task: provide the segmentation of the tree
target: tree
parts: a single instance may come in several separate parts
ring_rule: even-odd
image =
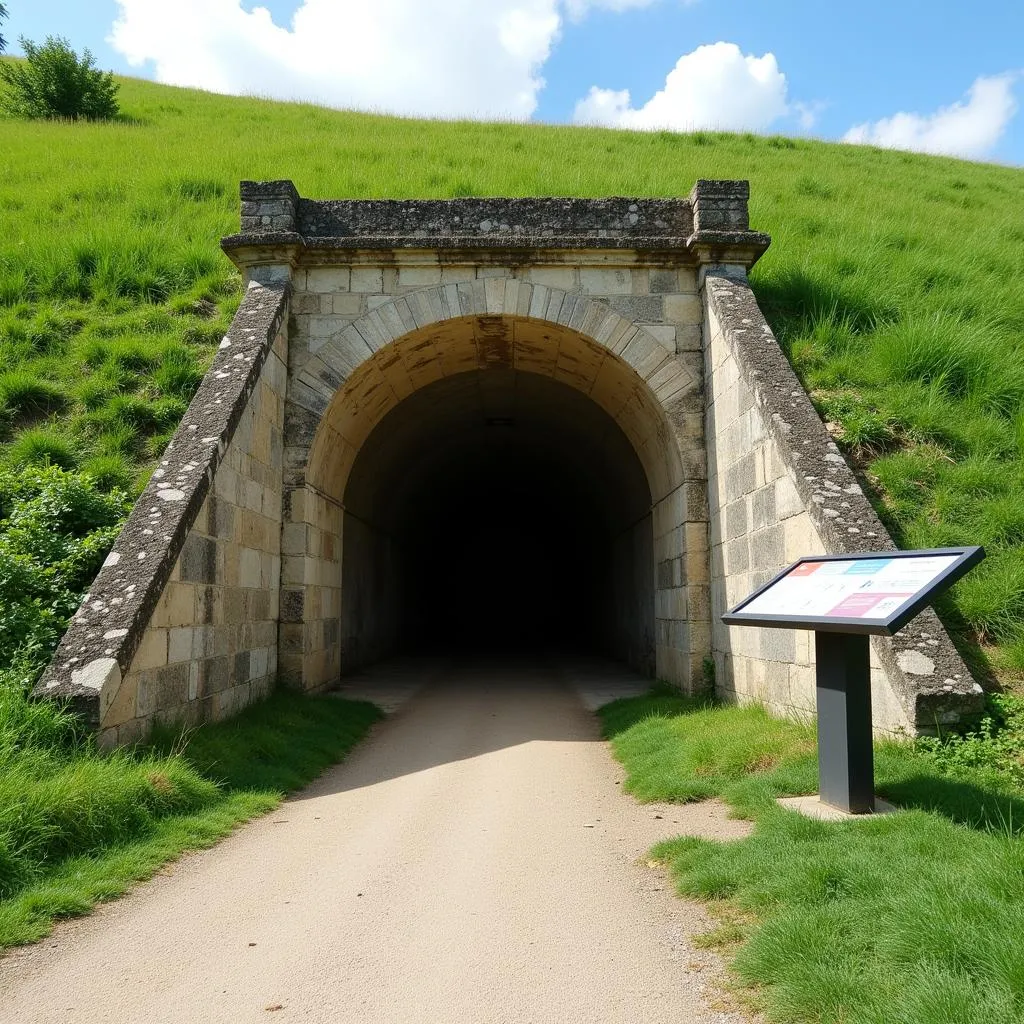
[[[118,114],[117,87],[111,72],[103,72],[95,67],[95,60],[87,48],[80,59],[63,37],[47,37],[43,45],[39,46],[22,37],[19,41],[25,53],[25,62],[0,62],[0,81],[9,87],[0,97],[0,106],[14,116],[29,118],[52,118],[97,120],[113,118]]]
[[[5,4],[0,3],[0,23],[8,17],[8,13]],[[0,55],[5,51],[6,42],[2,34],[0,34]]]

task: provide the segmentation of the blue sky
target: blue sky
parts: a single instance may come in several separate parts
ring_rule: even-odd
[[[34,0],[8,0],[9,19],[3,29],[11,52],[18,52],[16,38],[63,34],[78,49],[89,47],[101,65],[123,73],[223,91],[308,99],[333,105],[442,116],[527,117],[548,122],[582,122],[681,130],[719,127],[862,141],[1024,165],[1024,56],[1024,2],[995,0],[986,5],[865,0],[854,3],[801,0],[373,0],[268,0],[261,4],[231,0]]]

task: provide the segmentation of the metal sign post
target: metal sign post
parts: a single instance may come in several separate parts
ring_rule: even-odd
[[[820,802],[853,814],[872,813],[875,808],[872,736],[869,635],[892,635],[984,557],[983,548],[974,547],[802,557],[721,617],[727,625],[814,629],[815,635],[817,717]]]

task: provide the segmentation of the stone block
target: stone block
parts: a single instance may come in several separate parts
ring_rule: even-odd
[[[674,559],[665,559],[657,564],[657,588],[660,590],[669,589],[674,586],[673,573],[673,565]]]
[[[785,561],[785,534],[783,524],[776,524],[765,528],[752,534],[750,538],[750,547],[752,566],[756,569],[766,569],[781,568]]]
[[[542,285],[549,289],[558,289],[566,291],[574,291],[577,287],[577,272],[575,268],[560,266],[546,266],[542,267],[530,267],[523,276],[534,285]],[[531,309],[531,315],[535,315]]]
[[[700,325],[703,318],[703,304],[699,296],[695,294],[670,294],[663,297],[664,318],[672,323],[682,325]]]
[[[471,266],[443,266],[441,269],[441,283],[445,285],[474,280],[476,276],[476,268]]]
[[[251,651],[240,651],[234,657],[232,675],[232,684],[236,686],[241,683],[249,682],[251,667]]]
[[[418,288],[441,284],[441,266],[399,266],[398,271],[398,287],[414,287]]]
[[[604,296],[617,295],[632,295],[633,287],[630,269],[625,267],[599,268],[588,268],[584,267],[579,270],[580,284],[580,289],[583,294]]]
[[[242,548],[239,551],[239,575],[238,586],[245,588],[258,588],[262,585],[261,580],[261,552],[252,549]]]
[[[212,583],[217,582],[217,546],[216,541],[192,532],[185,540],[180,557],[180,568],[181,578],[183,582]]]
[[[672,269],[662,269],[650,268],[649,273],[649,292],[654,293],[676,293],[679,289],[679,271]]]
[[[382,269],[378,267],[352,267],[350,273],[350,290],[354,292],[379,294],[383,291]]]
[[[751,525],[753,530],[758,530],[778,522],[775,503],[776,490],[774,486],[768,485],[753,492],[751,499]]]
[[[354,318],[361,315],[367,309],[363,295],[350,293],[335,293],[332,295],[323,297],[324,300],[330,299],[331,311],[336,317]],[[325,308],[323,312],[329,312]]]
[[[211,624],[223,622],[224,612],[224,588],[220,586],[199,586],[195,588],[196,606],[196,624]]]
[[[621,316],[630,320],[642,322],[657,322],[663,320],[662,296],[640,295],[611,295],[606,297],[601,297],[600,302],[608,307]]]
[[[800,514],[789,517],[780,524],[783,530],[784,544],[783,556],[780,561],[788,563],[808,555],[825,552],[807,513],[802,511]]]
[[[148,669],[160,667],[167,664],[168,658],[168,633],[166,629],[150,627],[144,631],[143,635],[130,667],[130,673],[136,673]]]
[[[750,564],[750,555],[748,543],[746,537],[741,537],[726,543],[726,572],[731,576],[737,573],[744,573],[748,571]]]
[[[732,502],[748,494],[755,489],[756,485],[755,453],[747,453],[742,456],[727,469],[725,475],[725,495],[727,500]]]
[[[673,325],[661,324],[644,324],[641,329],[653,338],[667,351],[671,353],[676,352],[676,327]]]
[[[637,333],[621,353],[623,358],[645,380],[652,375],[670,358],[671,349],[667,350],[648,334],[646,328],[642,331]]]
[[[168,663],[173,663],[190,660],[192,656],[194,627],[179,627],[169,630],[168,637],[168,650],[167,659]]]
[[[746,498],[740,498],[727,505],[726,510],[725,539],[730,540],[746,534],[749,528],[749,524]]]
[[[782,520],[801,513],[805,512],[805,507],[794,483],[787,475],[783,475],[774,481],[774,502],[777,519]]]
[[[702,350],[702,330],[699,324],[683,324],[676,327],[676,352],[698,352]]]
[[[711,603],[709,586],[691,582],[687,589],[689,614],[690,618],[696,621],[704,621],[710,619],[710,609]]]
[[[316,293],[344,291],[350,291],[350,272],[348,267],[317,267],[308,269],[306,273],[306,291]]]
[[[757,630],[759,637],[759,646],[760,656],[767,661],[779,662],[788,664],[795,662],[796,652],[795,631],[790,629],[770,629],[766,628]]]
[[[195,619],[195,588],[191,584],[171,582],[164,589],[150,622],[150,626],[169,627],[193,624]]]

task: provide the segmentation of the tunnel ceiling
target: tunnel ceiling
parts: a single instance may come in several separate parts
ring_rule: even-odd
[[[623,529],[648,513],[652,499],[645,474],[632,445],[614,420],[591,399],[566,384],[535,373],[511,369],[460,372],[424,386],[387,413],[361,447],[343,493],[346,510],[396,537],[419,525],[434,507],[450,511],[461,494],[469,505],[475,489],[494,491],[495,486],[537,488],[538,515],[544,503],[556,502],[590,510],[586,528],[612,532]]]
[[[477,316],[454,319],[409,333],[348,370],[343,383],[324,413],[308,459],[307,481],[314,489],[338,502],[348,493],[348,479],[358,456],[379,423],[421,392],[449,379],[461,378],[442,402],[426,397],[416,399],[422,422],[408,429],[414,433],[429,430],[448,431],[449,448],[478,434],[475,451],[501,434],[499,419],[512,417],[507,433],[523,451],[530,436],[548,452],[575,430],[585,450],[610,420],[642,466],[647,482],[647,505],[671,492],[683,478],[678,446],[657,399],[627,360],[574,330],[545,322],[507,316]],[[665,364],[670,355],[651,338],[636,334],[624,356],[647,361],[653,366]],[[363,484],[343,499],[353,510],[370,500]],[[559,387],[546,390],[540,385],[514,383],[537,376]],[[425,417],[434,404],[447,407],[429,414],[429,429]],[[686,372],[669,367],[675,373],[686,383]],[[461,427],[447,421],[462,414]],[[577,411],[571,415],[558,411],[561,406]]]

